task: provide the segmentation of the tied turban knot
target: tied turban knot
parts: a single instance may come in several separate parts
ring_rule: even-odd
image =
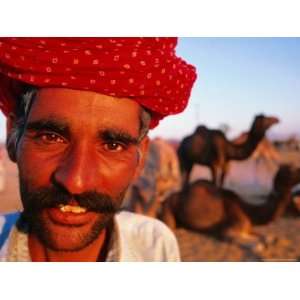
[[[195,67],[188,64],[174,53],[178,38],[0,38],[0,109],[7,115],[14,108],[16,96],[20,89],[20,83],[25,83],[37,87],[60,87],[92,91],[115,97],[133,99],[151,112],[151,121],[150,128],[154,128],[158,123],[165,116],[182,112],[186,107],[196,75]]]

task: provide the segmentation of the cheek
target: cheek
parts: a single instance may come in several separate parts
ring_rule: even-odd
[[[50,181],[51,175],[55,168],[55,163],[51,157],[42,155],[37,151],[35,149],[31,144],[24,141],[19,144],[17,155],[17,163],[19,171],[20,177],[24,180],[29,183],[34,187],[46,186]]]
[[[132,182],[134,178],[138,166],[138,162],[137,157],[129,161],[116,163],[107,165],[107,167],[102,168],[101,172],[102,176],[101,176],[100,180],[102,187],[101,187],[103,191],[113,196],[117,196],[123,191],[128,188],[128,187]]]

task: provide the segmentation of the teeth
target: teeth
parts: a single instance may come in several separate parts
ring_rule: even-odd
[[[81,213],[85,213],[87,209],[79,206],[75,206],[67,205],[60,204],[59,207],[59,209],[63,212]]]

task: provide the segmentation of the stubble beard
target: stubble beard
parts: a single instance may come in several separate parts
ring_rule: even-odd
[[[110,222],[112,222],[114,216],[119,210],[127,188],[122,191],[117,197],[113,198],[107,195],[94,192],[86,193],[79,197],[80,204],[93,212],[97,216],[93,223],[81,226],[73,225],[69,225],[61,226],[53,223],[47,216],[46,208],[56,207],[60,200],[66,204],[69,196],[59,188],[53,186],[49,188],[33,189],[20,178],[20,189],[21,197],[24,208],[22,216],[26,223],[28,232],[34,234],[46,248],[56,251],[78,251],[83,249],[88,246],[99,237],[103,229],[107,227]]]
[[[29,227],[31,233],[35,234],[42,244],[47,248],[56,251],[68,251],[73,252],[82,250],[88,246],[98,238],[104,228],[112,221],[114,214],[106,214],[98,217],[89,230],[80,230],[80,226],[65,225],[58,235],[53,228],[53,224],[49,224],[50,220],[46,220],[40,215],[30,217],[31,221]],[[67,243],[65,242],[70,241]]]

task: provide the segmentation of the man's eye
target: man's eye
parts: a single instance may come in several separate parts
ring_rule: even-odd
[[[41,140],[46,143],[52,143],[50,144],[57,143],[65,143],[64,139],[58,135],[53,133],[43,133],[39,135],[36,137],[40,140]]]
[[[125,148],[125,146],[117,142],[108,142],[104,144],[104,149],[108,151],[112,151],[117,152],[123,151]]]

